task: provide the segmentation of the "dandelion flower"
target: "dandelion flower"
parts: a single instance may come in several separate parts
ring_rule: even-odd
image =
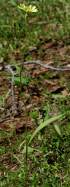
[[[22,10],[27,13],[36,13],[38,11],[36,7],[36,6],[29,5],[25,5],[24,3],[19,5],[18,4],[18,8]]]

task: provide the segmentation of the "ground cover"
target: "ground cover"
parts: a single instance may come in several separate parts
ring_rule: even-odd
[[[20,78],[20,71],[21,65],[25,61],[41,61],[44,65],[48,65],[54,67],[66,68],[70,69],[70,26],[70,14],[69,10],[70,8],[70,4],[69,0],[65,1],[56,0],[50,1],[46,0],[42,1],[28,1],[31,5],[36,5],[38,9],[37,15],[33,14],[28,17],[29,29],[30,30],[26,30],[26,26],[24,20],[24,16],[22,12],[18,10],[17,5],[20,2],[12,1],[7,1],[3,0],[0,4],[0,67],[10,65],[15,73],[14,84],[14,90],[15,106],[12,111],[13,102],[11,92],[11,74],[3,69],[0,72],[0,144],[1,142],[0,151],[0,163],[1,161],[0,169],[1,187],[9,186],[14,187],[14,186],[19,187],[25,186],[34,187],[38,186],[47,187],[65,187],[70,186],[70,118],[70,70],[66,70],[62,71],[48,69],[35,64],[31,64],[23,65],[21,81]],[[40,124],[47,120],[51,118],[63,114],[64,114],[64,117],[60,119],[55,121],[44,128],[38,133],[30,144],[28,144],[32,134],[37,129]],[[26,143],[28,147],[28,150],[26,150]]]

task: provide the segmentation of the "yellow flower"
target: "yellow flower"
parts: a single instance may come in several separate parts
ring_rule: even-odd
[[[22,10],[27,13],[34,13],[38,11],[36,7],[36,6],[29,5],[25,5],[24,3],[19,5],[18,4],[18,8]]]

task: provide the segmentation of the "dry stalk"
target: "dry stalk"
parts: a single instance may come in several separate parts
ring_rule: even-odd
[[[10,72],[11,76],[11,89],[12,103],[12,114],[14,114],[14,112],[15,112],[17,107],[16,106],[15,99],[14,86],[14,75],[15,77],[14,71],[13,71],[11,66],[10,65],[6,65],[5,68],[6,71]]]
[[[55,71],[53,70],[58,71],[63,71],[61,72],[66,71],[70,71],[70,67],[69,64],[67,68],[67,66],[63,67],[54,67],[50,65],[46,64],[43,64],[43,62],[39,60],[35,61],[26,61],[22,63],[23,65],[34,64],[39,65],[50,70],[51,70]]]

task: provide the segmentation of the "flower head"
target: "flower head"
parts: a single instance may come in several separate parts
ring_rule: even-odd
[[[24,3],[19,5],[18,4],[18,8],[22,10],[27,13],[36,13],[38,11],[36,7],[36,6],[29,5],[25,5]]]

